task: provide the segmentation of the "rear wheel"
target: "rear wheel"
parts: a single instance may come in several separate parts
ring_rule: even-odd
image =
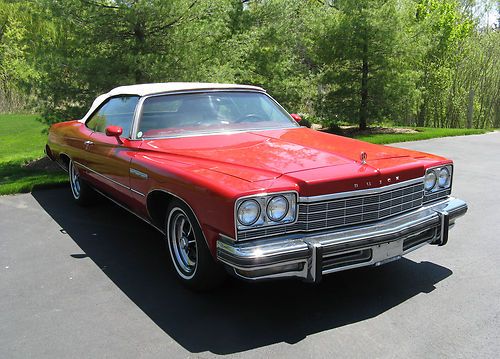
[[[166,240],[174,268],[178,277],[182,283],[195,290],[206,290],[211,289],[219,285],[224,281],[225,273],[223,269],[213,258],[208,248],[204,237],[200,227],[194,215],[187,205],[178,200],[173,200],[169,206],[167,211],[166,228]]]
[[[70,185],[71,191],[74,199],[78,204],[83,205],[88,205],[94,203],[96,199],[96,192],[86,183],[81,179],[79,169],[75,166],[73,161],[70,160],[68,168]]]

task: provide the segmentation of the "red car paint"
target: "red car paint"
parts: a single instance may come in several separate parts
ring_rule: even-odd
[[[258,193],[294,190],[301,196],[311,196],[379,187],[423,176],[427,168],[453,162],[444,158],[424,153],[368,143],[301,127],[278,130],[268,130],[149,140],[132,140],[121,138],[122,143],[102,133],[93,132],[81,122],[69,121],[53,125],[49,131],[48,152],[52,158],[62,163],[65,155],[92,170],[79,169],[83,178],[139,216],[161,228],[165,225],[151,216],[147,201],[155,191],[165,191],[182,199],[191,207],[200,223],[211,252],[215,255],[215,246],[220,233],[235,238],[234,209],[235,201],[240,197]],[[360,156],[363,151],[367,154],[366,163],[362,163]],[[86,145],[85,141],[91,141],[93,145]]]

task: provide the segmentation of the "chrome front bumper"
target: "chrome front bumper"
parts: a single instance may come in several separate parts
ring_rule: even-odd
[[[419,209],[384,220],[365,225],[309,234],[292,234],[275,238],[255,240],[244,242],[236,242],[221,236],[217,243],[217,258],[238,276],[251,280],[256,280],[283,277],[296,277],[313,282],[319,282],[324,274],[370,265],[380,265],[400,258],[405,254],[426,244],[444,245],[448,241],[448,229],[454,225],[455,219],[465,214],[468,208],[463,200],[451,198],[425,205]]]

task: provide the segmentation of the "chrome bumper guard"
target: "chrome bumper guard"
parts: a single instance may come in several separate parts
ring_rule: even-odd
[[[419,209],[381,221],[360,226],[308,234],[292,234],[275,238],[254,240],[246,242],[235,242],[223,236],[217,241],[217,259],[226,265],[238,276],[251,280],[257,280],[284,277],[297,277],[312,282],[320,282],[322,275],[363,266],[380,265],[400,258],[405,254],[426,244],[445,245],[448,240],[448,231],[454,224],[455,219],[465,214],[468,208],[464,201],[450,197],[444,200],[425,205]]]

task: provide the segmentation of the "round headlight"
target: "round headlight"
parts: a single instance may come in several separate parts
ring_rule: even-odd
[[[439,172],[438,177],[438,186],[442,188],[446,187],[449,183],[450,177],[450,172],[448,168],[447,167],[443,167]]]
[[[245,200],[239,205],[237,213],[238,221],[244,225],[249,226],[256,222],[259,217],[260,213],[260,205],[254,200]]]
[[[425,190],[429,191],[433,189],[436,183],[437,179],[437,177],[434,171],[432,170],[430,171],[428,171],[425,176],[424,186]]]
[[[277,222],[281,220],[285,217],[288,212],[289,206],[288,200],[283,196],[275,196],[268,202],[267,209],[267,216],[272,220]]]

